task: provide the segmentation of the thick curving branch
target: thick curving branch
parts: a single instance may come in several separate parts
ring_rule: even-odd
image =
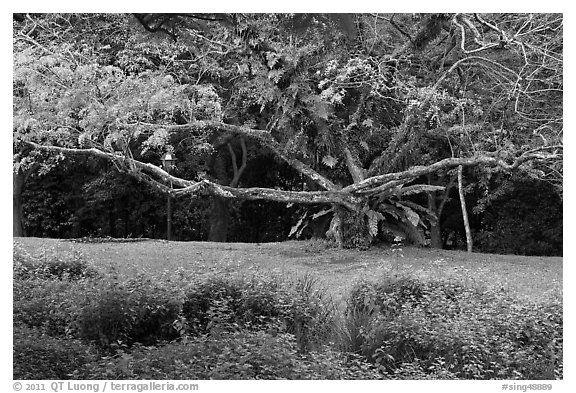
[[[144,163],[140,161],[117,154],[103,151],[96,148],[81,149],[73,148],[67,148],[49,145],[43,145],[32,142],[23,142],[35,149],[58,154],[99,157],[117,164],[129,173],[134,174],[134,171],[122,164],[129,162],[136,169],[160,179],[168,185],[171,181],[175,187],[187,187],[193,185],[194,181],[187,180],[176,177],[170,174],[159,167],[149,163]]]
[[[417,178],[440,170],[462,166],[467,166],[486,165],[496,167],[500,167],[505,170],[515,170],[523,164],[529,161],[536,160],[542,160],[557,159],[562,156],[556,153],[548,154],[543,154],[531,151],[523,154],[510,163],[498,157],[487,154],[482,156],[463,158],[447,158],[427,166],[415,166],[405,171],[385,174],[371,177],[359,183],[348,186],[342,189],[342,192],[357,193],[363,190],[368,190],[389,182],[395,186],[394,181],[409,181]],[[562,149],[560,145],[544,147],[537,150],[554,149]]]
[[[237,188],[229,186],[224,186],[205,179],[191,186],[173,191],[172,193],[177,196],[197,194],[203,192],[225,198],[233,199],[254,200],[266,200],[286,203],[315,204],[323,203],[330,204],[338,204],[346,207],[351,210],[358,210],[362,199],[351,194],[338,191],[291,191],[257,187],[247,188]]]
[[[218,130],[229,135],[240,135],[255,140],[266,146],[280,159],[324,189],[327,190],[337,190],[338,188],[334,183],[311,168],[299,160],[289,156],[288,154],[284,152],[281,146],[268,131],[233,125],[218,121],[196,121],[182,125],[174,125],[170,126],[162,125],[162,127],[168,130],[182,130],[200,128],[210,128]],[[227,143],[229,139],[224,136],[222,142]],[[145,124],[142,125],[160,127],[160,125]]]
[[[159,167],[117,154],[107,152],[94,148],[85,149],[67,148],[56,146],[48,146],[30,142],[24,142],[30,146],[36,149],[57,154],[87,156],[98,157],[116,163],[119,169],[136,178],[149,184],[159,191],[177,196],[197,194],[203,192],[227,198],[236,198],[250,200],[269,200],[288,203],[301,203],[306,204],[329,203],[344,205],[351,210],[356,210],[362,198],[336,190],[310,192],[306,191],[291,191],[262,188],[237,188],[229,186],[223,186],[205,179],[198,181],[187,180],[171,175]],[[172,189],[166,185],[170,183],[175,187],[181,188]]]
[[[374,176],[339,190],[313,191],[291,191],[266,188],[238,188],[220,185],[205,179],[198,181],[187,180],[171,175],[157,166],[118,154],[107,152],[94,148],[82,149],[43,145],[32,142],[24,142],[35,149],[58,154],[93,156],[102,158],[114,162],[120,170],[145,182],[162,192],[177,196],[184,195],[193,195],[203,192],[227,198],[235,198],[251,200],[268,200],[287,203],[315,204],[320,203],[336,204],[344,206],[353,211],[357,211],[362,204],[368,197],[398,188],[405,183],[421,176],[445,169],[463,166],[486,165],[500,167],[506,170],[514,170],[529,161],[555,159],[562,157],[560,153],[543,154],[544,150],[558,150],[563,148],[559,145],[538,148],[527,152],[518,157],[510,164],[500,157],[487,155],[467,158],[448,158],[427,166],[415,166],[405,171]],[[422,185],[414,185],[399,191],[405,195],[428,191],[435,191],[443,188],[438,186]],[[177,188],[172,189],[166,185],[170,183]]]

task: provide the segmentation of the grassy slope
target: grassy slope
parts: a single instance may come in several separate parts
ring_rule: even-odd
[[[174,272],[177,268],[189,269],[199,274],[217,273],[222,274],[234,274],[238,272],[263,271],[274,271],[280,273],[312,273],[331,292],[336,300],[341,299],[358,278],[375,279],[385,274],[406,273],[426,278],[451,277],[472,284],[477,283],[504,288],[514,294],[535,301],[545,301],[549,296],[562,294],[562,257],[530,257],[459,252],[455,251],[404,248],[401,256],[384,247],[366,251],[327,249],[319,242],[290,242],[257,244],[192,242],[170,242],[155,240],[131,242],[81,243],[54,239],[16,238],[29,253],[36,254],[49,249],[53,252],[61,252],[74,249],[80,251],[96,264],[104,266],[115,262],[126,275],[142,270]]]

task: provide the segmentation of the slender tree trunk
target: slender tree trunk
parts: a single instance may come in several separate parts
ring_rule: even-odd
[[[116,238],[116,224],[115,226],[116,221],[115,212],[114,213],[115,207],[114,202],[111,202],[108,207],[108,214],[109,232],[109,236],[113,238]]]
[[[224,183],[228,183],[230,187],[237,188],[241,177],[247,165],[247,149],[244,138],[240,136],[240,145],[242,153],[240,166],[238,166],[237,156],[231,143],[226,144],[230,156],[233,172],[233,176],[230,181],[225,165],[226,155],[222,152],[218,152],[213,163],[213,173]],[[215,242],[226,242],[227,238],[228,228],[230,220],[230,200],[214,195],[211,203],[210,226],[208,240]]]
[[[430,244],[431,248],[438,249],[442,249],[443,245],[441,235],[440,216],[441,212],[438,211],[436,200],[436,192],[427,192],[428,202],[428,209],[436,214],[437,220],[431,223],[430,232]]]
[[[449,198],[450,193],[456,180],[455,176],[452,175],[441,196],[440,203],[437,203],[438,196],[438,192],[435,191],[427,192],[428,202],[428,209],[432,211],[436,215],[437,219],[436,221],[431,223],[430,233],[431,243],[431,247],[437,249],[441,249],[443,248],[441,220],[441,216],[444,208]],[[428,185],[439,185],[445,182],[445,179],[434,182],[433,179],[432,174],[428,174]]]
[[[461,205],[462,213],[466,235],[467,247],[467,252],[472,252],[473,245],[470,227],[468,217],[463,188],[463,166],[458,166],[458,186]]]
[[[213,196],[211,199],[211,213],[209,219],[210,226],[208,240],[214,242],[226,242],[227,240],[228,227],[230,219],[229,208],[230,200],[217,196]]]
[[[217,195],[212,195],[210,204],[209,225],[208,241],[219,242],[226,242],[229,222],[229,214],[228,210],[229,206],[229,202],[223,198]],[[219,184],[229,184],[230,180],[226,167],[226,154],[224,150],[220,149],[214,153],[210,166],[211,174],[217,179]]]
[[[13,172],[13,237],[21,237],[25,236],[23,224],[23,216],[22,195],[24,187],[25,178],[26,178],[25,171],[24,173],[20,168],[17,172]]]
[[[124,209],[123,213],[124,217],[124,221],[123,225],[124,229],[124,238],[127,238],[129,235],[129,212],[126,206],[127,205],[123,205]]]

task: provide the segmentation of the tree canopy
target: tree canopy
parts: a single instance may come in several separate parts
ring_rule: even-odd
[[[114,164],[115,168],[161,191],[178,197],[206,195],[217,201],[236,199],[332,206],[308,216],[332,215],[329,235],[342,245],[357,245],[387,231],[416,239],[439,218],[431,202],[426,206],[413,197],[418,194],[435,196],[452,186],[456,167],[473,167],[482,182],[510,171],[520,171],[526,176],[552,183],[561,195],[562,181],[563,18],[555,14],[457,14],[128,14],[25,14],[14,18],[14,47],[13,116],[15,174],[23,168],[51,168],[68,155],[99,157]],[[247,160],[268,153],[300,174],[301,184],[287,188],[243,184]],[[168,173],[159,166],[159,158],[168,150],[180,157],[178,172]],[[214,208],[227,209],[222,202]]]

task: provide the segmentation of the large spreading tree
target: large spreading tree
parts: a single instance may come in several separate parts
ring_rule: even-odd
[[[136,14],[132,15],[18,15],[14,23],[14,209],[18,209],[18,193],[28,172],[49,168],[70,155],[98,157],[162,192],[179,197],[207,196],[212,199],[211,240],[225,241],[230,199],[265,200],[309,205],[317,208],[299,222],[301,228],[307,219],[329,217],[328,235],[342,246],[366,246],[383,230],[423,244],[425,229],[437,243],[439,216],[452,186],[462,188],[463,167],[476,167],[479,176],[488,177],[503,171],[517,171],[551,182],[562,190],[562,16],[549,14],[283,15]],[[302,180],[298,188],[243,187],[243,176],[251,156],[271,154],[297,171]],[[180,158],[179,172],[169,174],[159,166],[160,156],[170,150]],[[424,194],[426,202],[414,197]]]

